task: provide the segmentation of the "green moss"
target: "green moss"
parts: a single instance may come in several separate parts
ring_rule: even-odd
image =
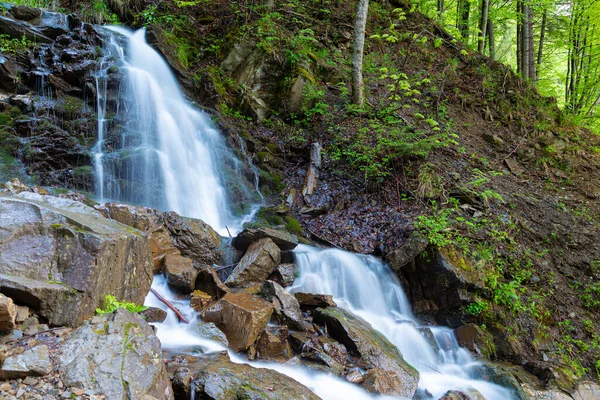
[[[6,113],[0,113],[0,126],[7,125],[11,122],[12,118]]]
[[[301,234],[302,233],[302,229],[300,223],[295,218],[288,216],[284,217],[286,230],[290,232],[291,233],[297,234]]]

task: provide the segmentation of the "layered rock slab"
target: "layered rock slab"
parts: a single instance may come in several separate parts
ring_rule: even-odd
[[[19,303],[28,305],[52,325],[59,326],[77,326],[94,313],[95,309],[108,293],[121,300],[142,304],[152,282],[152,261],[149,241],[141,232],[114,221],[108,220],[95,210],[79,202],[67,199],[24,192],[14,196],[0,195],[0,283],[0,291]]]

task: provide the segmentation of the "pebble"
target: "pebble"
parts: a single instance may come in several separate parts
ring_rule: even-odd
[[[95,395],[95,392],[93,390],[89,389],[87,390],[82,394],[88,395],[86,396],[91,396]]]
[[[67,398],[67,399],[71,397],[71,392],[67,391],[66,391],[62,393],[61,397],[63,398]]]
[[[84,394],[84,390],[79,388],[73,387],[69,390],[77,396],[80,396]]]
[[[12,385],[8,383],[4,383],[0,385],[0,391],[8,391],[12,390]]]
[[[38,380],[32,377],[27,377],[23,380],[23,384],[27,385],[32,386],[36,385],[38,382]]]

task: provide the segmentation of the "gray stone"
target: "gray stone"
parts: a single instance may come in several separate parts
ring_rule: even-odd
[[[292,286],[297,274],[297,268],[296,264],[292,263],[287,263],[278,265],[268,278],[274,281],[284,287]],[[281,254],[281,262],[284,262],[284,253],[287,253],[282,251]]]
[[[50,360],[48,347],[45,345],[41,345],[27,350],[20,354],[7,357],[4,361],[0,370],[0,379],[6,380],[13,379],[24,378],[28,376],[42,376],[50,374],[53,370],[53,366]]]
[[[412,235],[403,243],[398,247],[389,252],[386,256],[386,260],[392,270],[398,274],[402,268],[414,259],[428,247],[428,241],[420,235],[416,233]]]
[[[173,399],[172,388],[162,358],[160,343],[151,326],[140,316],[119,308],[114,314],[104,315],[96,325],[88,322],[70,334],[61,345],[57,354],[58,363],[57,368],[63,382],[66,386],[86,388],[93,394],[103,394],[108,399],[142,398]]]
[[[108,293],[115,296],[119,300],[142,304],[152,282],[152,261],[148,239],[141,233],[117,222],[108,220],[95,210],[79,202],[68,199],[41,195],[31,192],[22,192],[14,196],[0,195],[0,291],[12,297],[15,301],[29,306],[52,325],[76,326],[94,313],[96,308]]]
[[[11,8],[9,12],[17,19],[24,21],[29,21],[33,19],[38,18],[41,14],[41,10],[37,8],[30,7],[22,5],[18,5]]]
[[[275,316],[279,323],[288,325],[292,330],[306,330],[311,328],[311,325],[304,320],[298,301],[294,296],[276,282],[268,280],[261,285],[261,295],[273,303]]]
[[[282,251],[286,251],[293,250],[298,244],[298,240],[296,236],[287,232],[286,231],[262,227],[264,228],[252,229],[245,229],[232,240],[232,244],[237,250],[246,251],[250,245],[260,239],[267,238],[271,239]]]
[[[210,322],[199,322],[191,329],[201,337],[215,341],[227,347],[229,344],[227,337],[214,323]]]

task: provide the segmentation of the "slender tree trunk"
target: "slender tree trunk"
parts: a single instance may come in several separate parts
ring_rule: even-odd
[[[529,54],[530,56],[529,45],[530,41],[529,38],[529,34],[527,13],[527,5],[522,1],[521,30],[521,73],[523,77],[528,78],[529,76]]]
[[[522,28],[522,0],[517,0],[516,4],[517,10],[517,22],[516,49],[517,69],[517,73],[522,73],[522,33],[523,35]]]
[[[487,34],[488,38],[489,54],[490,58],[495,59],[495,43],[494,26],[493,22],[490,17],[488,19]]]
[[[478,52],[483,53],[485,48],[486,32],[487,30],[488,20],[489,0],[481,0],[481,11],[479,29],[480,31],[478,35]]]
[[[457,5],[457,27],[462,37],[463,42],[467,44],[469,37],[469,24],[470,8],[470,4],[469,0],[458,0]]]
[[[437,0],[437,9],[438,17],[441,18],[444,12],[444,0]]]
[[[543,52],[543,48],[545,37],[546,26],[547,20],[547,10],[545,7],[543,14],[541,26],[540,31],[540,36],[538,48],[537,60],[537,64],[538,70],[540,67],[542,62]]]
[[[528,77],[533,83],[537,83],[537,78],[536,65],[534,44],[533,25],[533,20],[532,9],[530,5],[527,5],[526,12],[527,19],[528,41]]]
[[[362,71],[365,35],[368,10],[369,0],[359,0],[356,14],[355,25],[352,63],[352,77],[353,81],[352,90],[352,95],[353,103],[360,106],[364,103],[363,84],[363,75]]]

